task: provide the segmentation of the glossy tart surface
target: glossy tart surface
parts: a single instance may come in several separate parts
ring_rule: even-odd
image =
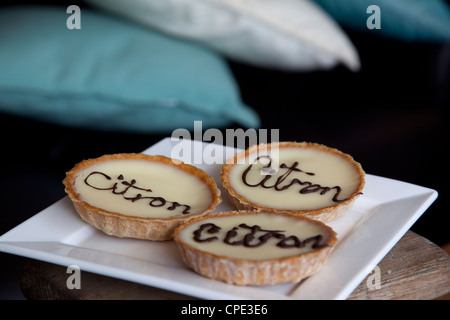
[[[201,170],[183,163],[175,162],[168,158],[161,156],[150,156],[142,154],[116,154],[83,161],[68,172],[65,180],[66,190],[74,203],[77,210],[86,221],[91,222],[85,211],[99,215],[120,218],[122,225],[132,220],[141,221],[148,221],[150,229],[152,222],[156,223],[163,219],[166,224],[170,222],[179,222],[197,215],[205,214],[213,210],[220,201],[220,193],[215,184],[214,180]],[[121,236],[119,229],[122,227],[117,225],[118,229],[115,235]]]
[[[316,272],[326,260],[336,241],[336,234],[323,223],[299,216],[284,214],[245,212],[227,212],[194,219],[180,226],[175,232],[174,238],[178,245],[185,263],[195,271],[210,278],[241,285],[254,284],[259,285],[286,282],[295,282]]]
[[[238,154],[222,168],[221,178],[224,186],[239,209],[282,211],[307,214],[311,217],[326,221],[336,217],[342,213],[330,212],[329,208],[348,207],[361,192],[364,186],[364,172],[359,164],[352,157],[337,150],[321,145],[309,143],[289,143],[253,146],[244,152]],[[326,215],[327,210],[330,214]]]

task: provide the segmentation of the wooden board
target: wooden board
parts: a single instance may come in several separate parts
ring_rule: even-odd
[[[433,299],[438,298],[450,292],[450,257],[446,252],[431,242],[409,230],[405,235],[348,298],[352,300],[409,299]],[[70,274],[66,273],[67,267],[60,266],[36,260],[30,260],[25,264],[21,280],[21,287],[26,298],[33,299],[52,299],[123,300],[140,300],[195,299],[188,296],[126,281],[81,271],[81,289],[67,289],[67,281]]]

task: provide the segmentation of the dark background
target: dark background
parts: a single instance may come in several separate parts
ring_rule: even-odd
[[[280,130],[280,141],[306,141],[322,143],[350,154],[361,163],[367,173],[413,183],[437,190],[440,194],[436,201],[413,226],[412,230],[440,245],[450,242],[449,219],[444,206],[448,194],[447,171],[447,144],[446,110],[450,105],[450,44],[411,43],[379,36],[376,31],[361,33],[345,29],[359,52],[362,64],[361,72],[354,73],[341,66],[329,71],[301,73],[297,72],[282,72],[253,67],[230,61],[230,66],[239,84],[243,101],[260,113],[263,128]],[[65,196],[61,181],[76,162],[108,153],[139,152],[170,134],[157,135],[108,132],[64,127],[0,113],[1,160],[0,207],[0,235]],[[23,258],[0,253],[2,266],[0,274],[0,299],[21,298],[18,282]],[[85,5],[80,1],[62,2],[55,3]]]

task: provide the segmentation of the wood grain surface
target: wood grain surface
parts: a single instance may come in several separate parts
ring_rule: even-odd
[[[450,293],[450,258],[448,254],[433,243],[409,230],[403,237],[355,290],[349,297],[350,300],[407,300],[418,299],[422,300],[438,298]],[[33,299],[50,299],[123,300],[145,300],[196,299],[188,296],[152,287],[82,271],[81,272],[81,289],[68,289],[66,283],[69,276],[66,267],[35,260],[29,260],[24,267],[21,282],[21,288],[26,298]]]

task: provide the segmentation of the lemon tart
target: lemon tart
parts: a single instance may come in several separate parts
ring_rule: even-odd
[[[221,201],[220,192],[213,179],[203,171],[193,166],[160,155],[132,154],[120,154],[106,155],[99,158],[82,161],[66,174],[64,181],[65,189],[82,219],[108,234],[113,236],[153,240],[170,240],[174,229],[180,224],[192,218],[212,212]]]
[[[295,216],[288,214],[247,211],[233,211],[205,216],[193,219],[178,227],[174,233],[174,239],[181,254],[183,262],[190,268],[202,276],[236,285],[269,285],[290,282],[297,282],[317,272],[327,260],[337,240],[335,232],[323,223],[300,216]]]
[[[277,143],[255,145],[229,159],[222,168],[221,175],[222,182],[232,201],[239,210],[263,210],[267,212],[287,212],[293,214],[299,214],[321,221],[328,221],[339,217],[352,206],[357,197],[361,195],[365,182],[364,178],[365,174],[360,164],[349,155],[338,150],[314,143],[281,142]]]

